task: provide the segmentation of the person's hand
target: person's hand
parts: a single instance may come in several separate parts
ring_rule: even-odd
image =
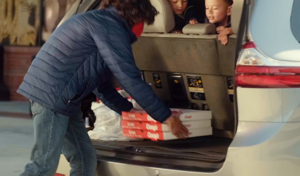
[[[171,32],[174,34],[182,34],[183,32],[179,30],[175,30]]]
[[[228,36],[232,34],[233,34],[232,28],[223,28],[225,29],[220,28],[221,32],[220,30],[218,37],[218,40],[221,41],[222,44],[225,45],[228,43]]]
[[[188,137],[189,133],[188,129],[183,125],[178,116],[175,116],[173,115],[169,117],[165,122],[167,125],[169,129],[169,131],[179,139],[184,139]]]
[[[189,22],[189,24],[197,24],[199,22],[195,19],[191,19]]]
[[[218,33],[222,34],[229,35],[233,34],[232,28],[225,28]]]
[[[216,28],[217,33],[221,33],[225,28],[225,26],[220,26]]]
[[[228,35],[223,33],[221,33],[218,35],[218,39],[223,45],[227,45],[228,41]]]

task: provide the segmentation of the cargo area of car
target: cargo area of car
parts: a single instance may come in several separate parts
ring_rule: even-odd
[[[133,49],[137,65],[141,69],[144,80],[152,86],[154,92],[171,108],[195,109],[200,110],[211,110],[213,115],[212,118],[213,136],[209,136],[183,139],[185,140],[153,141],[148,140],[124,142],[118,141],[93,141],[99,159],[108,160],[115,160],[137,164],[141,164],[149,166],[157,166],[165,168],[200,171],[215,171],[220,169],[226,158],[227,150],[233,138],[236,125],[234,114],[233,82],[234,66],[234,56],[236,44],[236,36],[231,36],[229,43],[225,46],[219,43],[216,39],[216,35],[190,36],[183,36],[180,38],[172,34],[171,37],[162,37],[163,34],[151,35],[144,34],[137,43],[133,45]],[[201,97],[194,98],[190,91],[189,78],[191,77],[200,78],[204,92],[205,98]],[[175,89],[171,82],[174,77],[183,81],[179,81],[181,85]],[[161,84],[157,86],[153,75],[158,73]]]
[[[234,81],[235,59],[237,43],[237,35],[230,35],[228,45],[222,45],[217,39],[217,35],[213,34],[209,34],[208,28],[204,25],[199,31],[207,31],[200,34],[171,34],[165,31],[168,24],[162,24],[167,20],[159,19],[153,26],[146,30],[136,43],[132,46],[135,59],[137,65],[141,71],[141,75],[145,81],[150,85],[157,96],[159,97],[171,108],[193,109],[200,110],[208,110],[212,111],[212,121],[213,135],[209,136],[190,138],[182,140],[158,141],[143,140],[139,141],[93,141],[97,154],[98,160],[110,161],[154,167],[166,168],[195,171],[210,172],[217,171],[222,167],[225,160],[228,148],[233,140],[237,124],[234,108]],[[163,18],[167,17],[166,12],[166,7],[156,7]],[[237,4],[235,15],[241,15],[242,8],[242,4]],[[191,78],[202,83],[195,87],[191,86]],[[204,92],[196,95],[192,88],[200,89]],[[179,80],[179,84],[172,84],[173,79]],[[163,1],[159,1],[160,5],[166,3]],[[240,16],[236,20],[233,16],[233,20],[239,21]],[[235,29],[237,32],[238,25]]]

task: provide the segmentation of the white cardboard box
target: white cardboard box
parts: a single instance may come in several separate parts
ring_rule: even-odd
[[[168,127],[166,124],[156,123],[146,122],[132,121],[128,121],[122,120],[121,125],[123,129],[131,129],[138,130],[157,131],[169,131]],[[186,121],[182,122],[183,124],[188,130],[206,128],[210,128],[211,126],[211,120],[202,120],[200,121]]]
[[[157,132],[151,131],[136,130],[128,129],[123,129],[123,135],[132,138],[139,138],[150,139],[154,141],[163,140],[173,140],[178,138],[175,136],[170,132],[161,132],[155,131]],[[197,137],[204,136],[212,135],[212,128],[210,127],[211,128],[207,128],[199,129],[189,130],[189,138],[193,137]]]
[[[193,110],[179,109],[171,109],[172,113],[182,112],[183,113],[179,116],[181,121],[192,121],[207,120],[211,120],[212,118],[212,112],[210,111]],[[146,122],[159,123],[149,116],[145,111],[141,110],[133,110],[129,112],[122,112],[122,116],[123,120],[132,121],[141,121]]]

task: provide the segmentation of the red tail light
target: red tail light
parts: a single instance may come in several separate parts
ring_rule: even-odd
[[[300,68],[280,67],[276,67],[256,66],[237,66],[236,71],[236,86],[241,87],[263,88],[293,88],[300,87]]]
[[[236,68],[235,79],[237,88],[238,87],[261,88],[300,88],[300,67],[287,67],[271,66],[267,66],[265,62],[266,60],[263,55],[258,52],[254,43],[250,42],[244,45],[243,50],[239,59],[238,64]]]

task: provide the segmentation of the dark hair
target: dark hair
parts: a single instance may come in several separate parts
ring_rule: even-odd
[[[233,5],[233,0],[225,0],[225,1],[229,6]]]
[[[150,0],[102,0],[100,7],[100,9],[105,9],[111,6],[115,7],[122,17],[128,22],[131,27],[138,23],[143,22],[147,23],[149,25],[154,23],[155,17],[158,13],[156,9],[154,8],[150,2]]]

